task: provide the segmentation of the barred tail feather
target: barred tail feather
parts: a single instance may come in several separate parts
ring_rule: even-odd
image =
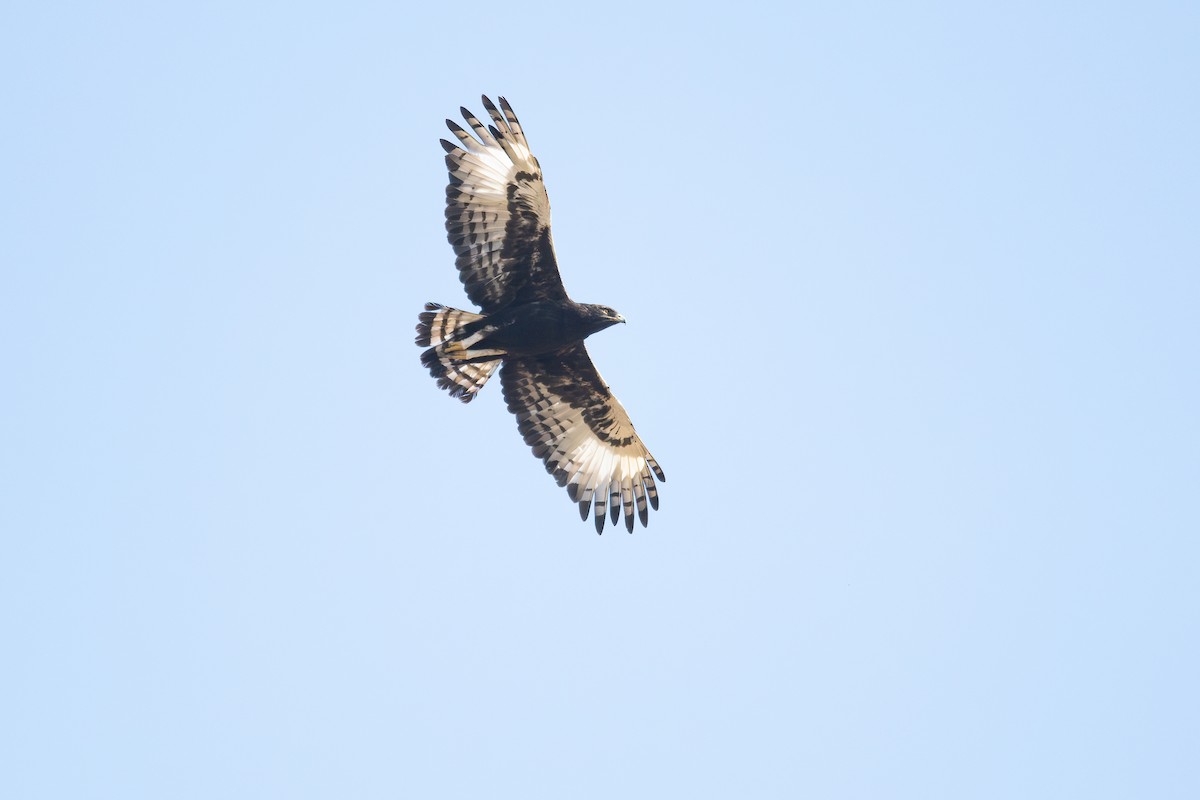
[[[430,348],[421,354],[421,362],[436,380],[438,386],[463,402],[470,402],[502,362],[498,357],[505,354],[502,350],[483,348],[471,349],[489,332],[484,323],[484,316],[428,302],[416,328],[416,344]]]
[[[495,371],[502,361],[498,359],[489,361],[473,362],[457,361],[439,352],[440,348],[431,348],[423,353],[421,359],[423,365],[429,368],[431,375],[436,378],[438,387],[449,391],[450,395],[464,402],[470,402]]]
[[[432,302],[424,304],[425,311],[419,315],[419,321],[416,327],[417,335],[415,341],[418,346],[426,347],[435,346],[455,338],[457,334],[467,333],[464,329],[470,324],[484,319],[483,315],[463,311]]]

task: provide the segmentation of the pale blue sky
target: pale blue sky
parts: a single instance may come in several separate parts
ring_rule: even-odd
[[[0,796],[15,798],[1192,798],[1200,796],[1200,423],[1200,12],[1193,3],[828,3],[706,11],[696,4],[244,4],[23,4],[0,16],[0,368],[0,477],[2,677]],[[630,322],[592,338],[588,347],[669,477],[649,529],[596,536],[522,443],[495,385],[466,408],[439,391],[419,364],[411,330],[426,299],[466,306],[443,231],[443,119],[486,93],[511,100],[546,173],[565,284],[576,299],[614,305]]]

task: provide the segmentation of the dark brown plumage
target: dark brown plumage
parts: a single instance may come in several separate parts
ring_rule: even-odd
[[[550,207],[539,165],[508,102],[501,96],[499,109],[486,97],[482,98],[493,124],[485,126],[465,108],[461,110],[470,132],[451,120],[446,123],[459,142],[442,141],[450,177],[447,189],[446,227],[467,296],[483,313],[473,313],[430,303],[418,319],[416,343],[426,349],[420,358],[443,390],[468,403],[500,366],[504,397],[526,442],[579,508],[583,519],[593,512],[597,532],[602,532],[607,517],[615,524],[624,512],[626,529],[633,532],[635,507],[642,525],[648,524],[648,507],[659,508],[656,480],[665,480],[664,474],[637,435],[628,416],[594,366],[582,340],[624,319],[608,306],[575,303],[567,295],[560,278],[550,230]]]

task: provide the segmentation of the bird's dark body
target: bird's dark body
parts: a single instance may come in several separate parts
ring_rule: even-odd
[[[503,97],[498,108],[485,96],[490,126],[462,108],[469,131],[449,119],[446,124],[458,142],[442,141],[450,180],[446,190],[446,231],[467,296],[480,310],[476,313],[429,302],[418,318],[416,344],[422,347],[421,361],[442,388],[464,403],[472,400],[493,374],[499,373],[503,396],[527,445],[579,508],[582,519],[593,513],[597,532],[624,514],[626,530],[633,531],[635,517],[646,526],[649,508],[658,509],[657,481],[665,480],[664,473],[635,432],[630,419],[592,363],[583,342],[588,336],[625,320],[608,306],[576,303],[568,297],[560,276],[551,237],[549,203],[538,162],[533,156],[515,115]]]
[[[554,352],[581,342],[590,335],[619,321],[596,311],[601,307],[575,303],[569,300],[564,303],[543,301],[506,308],[488,315],[480,322],[488,329],[495,329],[485,335],[477,346],[481,348],[504,350],[507,356],[526,356]]]

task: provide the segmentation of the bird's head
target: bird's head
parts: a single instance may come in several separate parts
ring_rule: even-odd
[[[593,332],[601,330],[617,323],[624,323],[626,320],[617,311],[610,307],[596,304],[588,304],[584,306]]]

